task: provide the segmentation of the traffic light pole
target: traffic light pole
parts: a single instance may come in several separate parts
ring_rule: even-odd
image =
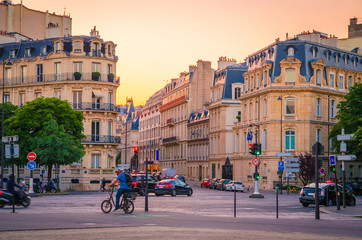
[[[258,183],[259,181],[258,164],[256,167],[255,165],[254,183],[254,193],[248,197],[251,198],[264,198],[264,196],[263,195],[259,193],[259,187]],[[254,150],[253,154],[257,155],[256,156],[256,158],[258,158],[261,152],[259,151],[262,149],[259,149],[260,145],[258,143],[258,134],[257,130],[255,134],[256,138],[256,143],[255,143],[253,148]],[[260,164],[260,159],[259,161],[259,166]]]

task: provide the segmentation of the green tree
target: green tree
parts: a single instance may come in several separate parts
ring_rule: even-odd
[[[299,160],[299,171],[300,172],[296,173],[296,177],[300,179],[304,186],[311,182],[315,175],[315,164],[312,158],[312,155],[308,153],[303,154],[305,155],[301,154],[298,156]]]
[[[26,157],[29,152],[37,148],[37,144],[31,139],[40,139],[38,137],[49,123],[51,119],[55,120],[58,126],[62,128],[65,134],[69,135],[75,142],[74,146],[84,151],[84,147],[81,143],[81,139],[85,137],[83,134],[83,123],[84,117],[81,111],[73,110],[71,106],[67,101],[54,98],[46,98],[42,97],[26,103],[24,106],[16,110],[14,116],[5,121],[6,130],[7,134],[15,135],[19,135],[20,157],[16,164],[26,164],[27,160]],[[38,161],[43,161],[37,158],[36,163],[41,163]]]
[[[121,164],[121,151],[119,151],[116,157],[116,164]]]
[[[332,148],[336,150],[337,153],[339,153],[339,146],[340,142],[337,139],[337,135],[341,134],[341,130],[344,129],[346,134],[355,134],[354,138],[350,141],[347,142],[347,150],[349,154],[354,154],[358,157],[362,157],[362,83],[356,83],[351,89],[350,87],[350,92],[344,96],[345,100],[340,102],[337,107],[339,111],[336,117],[339,121],[336,125],[334,125],[329,135],[329,138],[332,138]]]
[[[65,133],[63,126],[59,126],[55,120],[48,116],[49,121],[46,122],[44,128],[38,132],[33,138],[29,139],[28,143],[30,144],[33,150],[37,155],[37,163],[43,166],[47,166],[48,172],[48,182],[51,178],[53,165],[57,164],[62,165],[68,165],[74,162],[78,162],[84,154],[83,148],[79,146],[79,142],[75,139],[69,134]]]

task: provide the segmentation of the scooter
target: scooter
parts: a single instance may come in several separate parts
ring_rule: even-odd
[[[18,197],[15,200],[15,205],[19,206],[20,205],[24,206],[25,208],[29,206],[31,201],[30,198],[29,193],[27,192],[25,187],[21,187],[17,192]],[[1,190],[0,191],[0,208],[2,208],[6,205],[12,205],[13,203],[13,195],[9,192]]]
[[[57,191],[56,185],[53,180],[50,180],[45,187],[46,191],[50,191],[52,193],[56,193]]]

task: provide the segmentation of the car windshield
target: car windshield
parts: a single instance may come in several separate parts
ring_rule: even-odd
[[[240,182],[234,182],[234,184],[241,185],[243,184]]]

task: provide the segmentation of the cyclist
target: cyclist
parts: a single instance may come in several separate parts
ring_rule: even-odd
[[[123,169],[123,171],[122,171],[119,169],[118,168],[117,175],[118,175],[109,185],[109,186],[113,186],[117,181],[120,183],[120,186],[117,192],[116,196],[116,200],[114,212],[120,208],[119,204],[120,200],[120,198],[122,195],[126,190],[130,190],[130,186],[127,185],[127,179],[125,174],[128,173],[128,169]]]

